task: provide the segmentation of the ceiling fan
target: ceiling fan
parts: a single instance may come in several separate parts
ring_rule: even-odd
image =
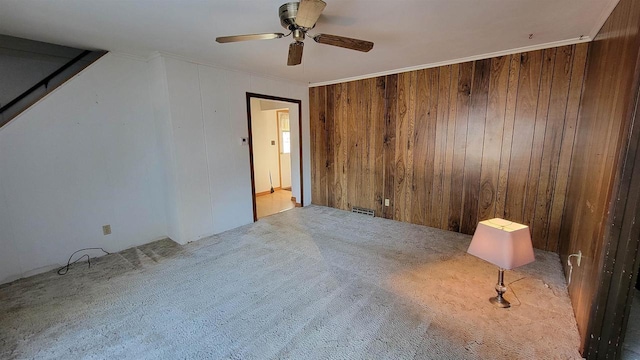
[[[216,37],[217,43],[226,43],[253,40],[264,40],[281,38],[293,35],[294,42],[290,44],[289,48],[287,65],[292,66],[301,64],[304,44],[303,42],[309,30],[313,29],[326,4],[323,0],[302,0],[299,2],[292,2],[281,5],[279,9],[279,14],[281,25],[290,32],[289,34],[279,33],[269,33]],[[365,52],[367,52],[373,48],[374,43],[368,41],[333,35],[325,34],[308,34],[315,42]]]

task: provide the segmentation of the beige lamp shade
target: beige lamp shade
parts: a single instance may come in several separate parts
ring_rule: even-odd
[[[503,269],[512,269],[529,263],[535,260],[530,234],[528,226],[498,218],[482,221],[478,225],[467,252],[470,254],[496,265]]]

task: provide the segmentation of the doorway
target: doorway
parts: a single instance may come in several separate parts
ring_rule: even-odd
[[[248,140],[250,156],[253,208],[254,221],[270,215],[302,206],[303,202],[303,191],[302,187],[301,100],[282,98],[259,94],[247,93],[247,108],[249,136]]]

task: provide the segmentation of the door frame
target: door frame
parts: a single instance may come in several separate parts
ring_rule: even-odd
[[[251,121],[251,99],[253,98],[297,104],[298,108],[298,121],[299,153],[300,186],[300,192],[299,207],[304,206],[303,164],[302,117],[302,101],[295,99],[274,96],[249,92],[246,93],[246,98],[248,129],[248,136],[249,154],[251,178],[251,191],[253,207],[253,218],[255,223],[258,220],[257,215],[257,211],[255,181],[254,167],[253,150],[253,141]],[[298,206],[298,199],[296,199],[296,206]]]

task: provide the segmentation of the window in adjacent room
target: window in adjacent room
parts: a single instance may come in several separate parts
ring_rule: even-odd
[[[289,154],[291,147],[290,129],[289,122],[289,115],[288,111],[280,111],[276,114],[278,114],[279,119],[279,124],[281,140],[281,154]]]

